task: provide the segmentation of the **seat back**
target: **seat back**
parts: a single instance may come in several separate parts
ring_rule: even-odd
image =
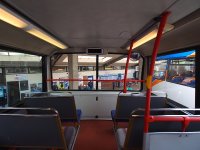
[[[57,110],[62,121],[63,120],[72,120],[77,121],[76,107],[75,104],[74,96],[70,95],[72,96],[57,96],[39,97],[29,97],[25,98],[24,105],[24,107],[31,107],[48,108],[53,108]]]
[[[123,119],[128,120],[132,111],[138,108],[145,108],[146,98],[145,96],[126,95],[119,95],[117,101],[116,111],[116,115],[115,118],[118,119]],[[151,99],[151,108],[166,108],[167,106],[166,102],[166,98],[164,97],[152,96]]]
[[[37,148],[60,148],[65,149],[67,148],[63,133],[62,134],[61,123],[58,115],[55,110],[45,109],[25,109],[21,108],[23,109],[8,109],[0,114],[0,122],[1,126],[0,131],[0,143],[1,147],[8,147]]]
[[[129,124],[125,141],[124,146],[124,147],[128,149],[135,148],[142,148],[143,142],[143,137],[144,119],[144,110],[137,110],[132,113],[129,122]],[[183,123],[174,121],[175,122],[158,122],[150,123],[149,130],[149,132],[181,132],[182,126],[182,124]],[[162,109],[152,109],[151,111],[151,115],[169,115],[173,116],[182,115],[186,115],[184,112],[176,110]]]
[[[188,122],[185,122],[186,127],[186,131],[184,132],[180,131],[172,132],[162,132],[162,131],[150,132],[144,134],[143,145],[143,149],[146,150],[161,150],[159,149],[166,150],[172,149],[181,150],[186,150],[190,149],[195,150],[199,150],[200,145],[197,139],[199,139],[200,137],[200,122],[196,121],[189,121],[189,119],[198,117],[198,121],[199,119],[200,115],[200,110],[198,109],[184,109],[184,112],[189,115],[186,116]],[[168,124],[170,123],[166,122],[164,122]],[[189,123],[188,127],[187,124],[187,123]],[[155,121],[154,125],[156,123]],[[173,127],[175,126],[174,124]]]

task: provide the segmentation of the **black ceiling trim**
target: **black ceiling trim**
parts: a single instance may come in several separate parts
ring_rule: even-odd
[[[199,18],[200,16],[200,8],[198,9],[193,12],[189,14],[183,18],[174,23],[175,28],[178,28],[184,25],[193,21],[194,20]]]
[[[163,53],[158,54],[157,56],[160,56],[169,54],[173,54],[185,51],[195,50],[199,50],[200,49],[200,45],[195,45],[197,46],[193,46],[184,48],[171,50]]]
[[[57,52],[54,54],[52,55],[65,54],[88,54],[85,52]]]
[[[0,44],[0,50],[3,50],[11,52],[15,52],[24,53],[32,55],[43,56],[47,56],[43,54],[42,53],[34,52],[31,51],[18,48],[5,45]]]
[[[52,63],[52,61],[51,60],[51,65],[54,66],[55,66],[56,62],[61,58],[62,54],[57,54],[59,55],[55,55],[55,57]],[[52,58],[52,57],[51,56],[51,58]]]
[[[108,54],[119,54],[128,55],[128,51],[126,50],[123,51],[125,52],[108,52]]]

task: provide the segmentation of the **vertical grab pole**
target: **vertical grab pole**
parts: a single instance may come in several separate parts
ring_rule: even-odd
[[[124,81],[124,86],[123,93],[126,93],[127,91],[126,84],[127,80],[127,76],[129,61],[130,57],[132,53],[132,49],[133,47],[134,41],[132,41],[130,46],[127,59],[126,64],[125,70]]]
[[[154,70],[155,61],[156,61],[157,54],[161,39],[162,33],[164,29],[167,19],[168,15],[169,17],[170,12],[164,12],[162,15],[162,16],[159,27],[156,39],[154,45],[153,51],[151,59],[150,69],[149,74],[146,81],[146,85],[147,89],[146,98],[145,115],[144,126],[144,133],[147,133],[149,128],[149,124],[150,110],[151,91],[152,89],[152,78]]]

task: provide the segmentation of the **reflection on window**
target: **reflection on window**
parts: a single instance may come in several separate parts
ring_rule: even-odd
[[[166,70],[167,65],[167,61],[165,60],[159,60],[161,61],[156,61],[156,64],[154,68],[154,72],[153,81],[157,79],[158,80],[165,80]]]
[[[165,80],[169,82],[170,82],[187,86],[191,87],[195,87],[195,51],[193,50],[191,51],[190,51],[179,53],[166,55],[158,57],[156,63],[154,72],[154,76],[153,80],[157,79],[161,80]],[[166,59],[167,60],[162,60],[162,59]]]
[[[27,74],[28,72],[28,68],[22,67],[21,68],[17,67],[15,68],[6,68],[6,74]]]
[[[175,65],[171,65],[169,68],[169,72],[167,77],[167,81],[178,84],[187,85],[185,86],[195,87],[195,66],[186,64],[182,65],[177,64]]]
[[[54,73],[58,73],[67,72],[67,68],[65,67],[61,67],[63,66],[58,67],[54,66],[53,68],[52,66],[52,72]]]
[[[42,73],[42,68],[40,67],[29,67],[29,73]]]

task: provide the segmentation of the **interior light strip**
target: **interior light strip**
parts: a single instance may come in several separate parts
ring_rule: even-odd
[[[27,32],[47,42],[57,47],[62,49],[66,49],[68,48],[67,45],[64,44],[51,36],[37,27],[21,17],[12,11],[0,4],[0,20],[4,21],[5,22],[18,28],[22,29]]]
[[[138,47],[142,45],[155,38],[156,38],[158,30],[159,29],[154,29],[154,30],[148,33],[140,39],[134,43],[133,49]],[[174,26],[170,24],[166,24],[165,28],[163,32],[164,33],[165,33],[172,30],[174,27]],[[129,46],[128,45],[127,50],[129,50]]]

